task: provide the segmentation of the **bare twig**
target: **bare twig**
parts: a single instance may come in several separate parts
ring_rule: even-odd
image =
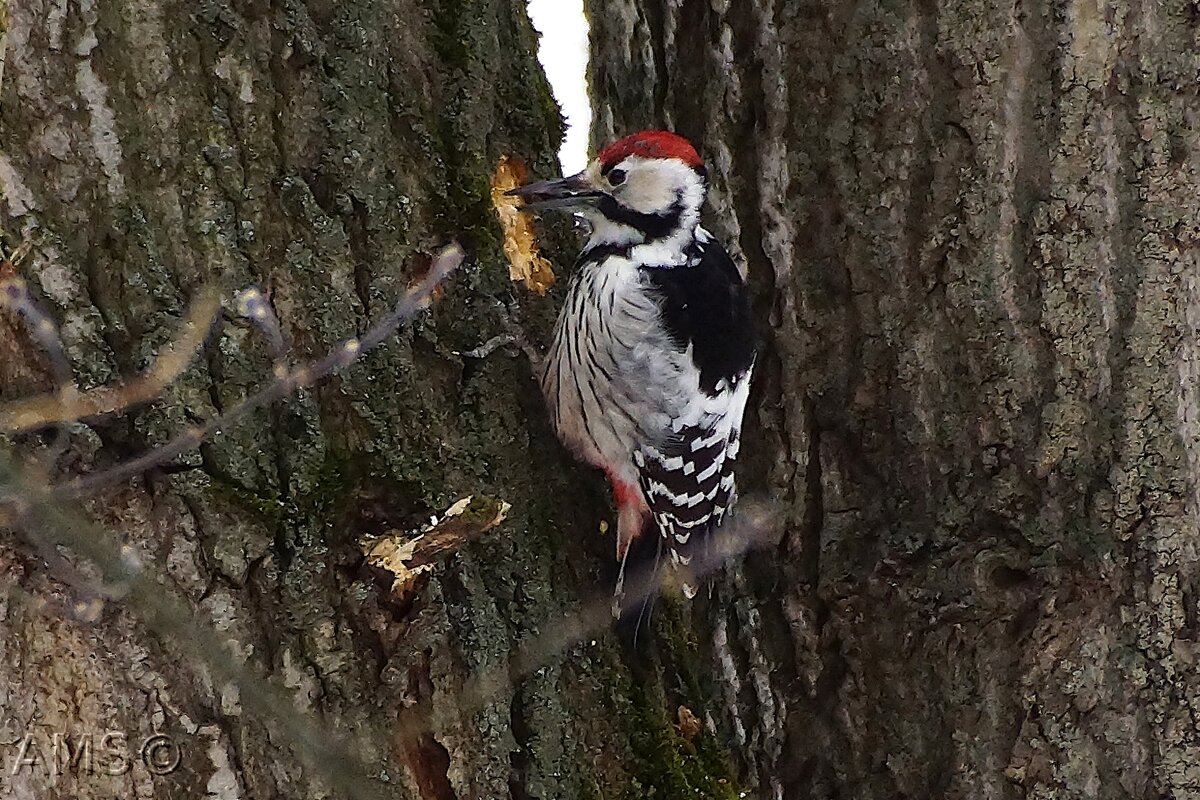
[[[318,360],[294,370],[283,370],[268,386],[238,403],[221,415],[205,423],[188,429],[169,441],[136,458],[103,471],[69,480],[54,486],[52,491],[58,497],[76,497],[116,483],[165,463],[194,448],[210,437],[218,434],[249,413],[315,383],[358,359],[361,355],[388,339],[400,325],[414,317],[429,306],[436,288],[466,257],[460,245],[452,244],[441,251],[420,281],[410,288],[389,313],[358,339],[349,339]],[[60,416],[43,412],[39,418],[47,422],[63,418],[66,411],[87,407],[74,404],[68,409],[53,405]],[[190,329],[185,339],[198,345],[203,338]],[[14,495],[10,492],[0,496],[0,501],[13,501]],[[165,368],[155,373],[167,374],[169,370]],[[183,347],[176,347],[173,352],[182,352]],[[172,360],[170,367],[179,366]]]
[[[237,293],[236,305],[239,315],[251,321],[267,339],[275,362],[277,371],[283,368],[283,363],[287,354],[287,346],[282,332],[282,328],[264,293],[257,288],[249,288]]]
[[[366,777],[373,773],[350,748],[330,739],[326,727],[295,709],[291,699],[238,664],[213,628],[197,623],[190,607],[147,573],[131,549],[109,533],[68,510],[62,499],[108,485],[164,462],[224,429],[251,410],[316,382],[356,360],[364,352],[384,342],[401,325],[429,306],[437,286],[465,259],[461,247],[452,244],[434,258],[428,270],[385,317],[360,339],[348,340],[319,360],[295,370],[278,369],[285,352],[277,321],[266,306],[242,295],[248,316],[266,333],[277,360],[277,376],[266,389],[248,398],[217,419],[190,430],[129,463],[52,487],[38,474],[21,474],[7,452],[0,447],[0,484],[7,492],[0,496],[0,525],[22,530],[67,585],[92,594],[74,605],[70,615],[80,619],[95,619],[103,605],[101,597],[121,597],[154,633],[206,664],[217,678],[237,685],[242,704],[269,724],[273,734],[295,747],[300,756],[350,797],[384,798],[385,792]],[[82,395],[74,390],[69,367],[54,323],[33,301],[22,280],[9,277],[0,286],[6,305],[21,314],[54,363],[56,378],[67,390],[11,405],[0,411],[0,430],[12,432],[65,423],[81,417],[115,412],[157,395],[179,375],[200,347],[219,307],[214,296],[205,296],[194,305],[184,333],[146,375],[123,387],[98,390]],[[60,546],[96,565],[97,580],[89,579],[58,553]]]
[[[313,715],[297,710],[290,697],[236,661],[217,632],[197,620],[189,605],[149,574],[130,548],[120,543],[115,536],[70,512],[42,487],[23,481],[0,449],[0,480],[20,487],[24,501],[21,516],[24,528],[46,538],[46,548],[64,547],[95,564],[108,597],[119,597],[157,635],[207,665],[217,679],[237,686],[243,705],[324,777],[352,797],[381,798],[386,794],[368,778],[372,773],[349,741],[331,740],[327,730]],[[516,647],[507,664],[479,673],[465,683],[456,700],[461,714],[468,715],[503,696],[528,676],[560,657],[562,653],[577,643],[610,630],[610,592],[602,589]],[[696,577],[718,571],[728,560],[776,539],[781,528],[777,505],[766,501],[742,503],[742,511],[717,533],[709,557],[694,561]],[[626,597],[635,603],[662,589],[658,572],[649,569],[630,577]],[[410,716],[397,721],[391,733],[400,738],[436,733],[428,716]],[[95,617],[100,607],[95,599],[77,602],[70,615],[81,620]],[[436,546],[425,552],[430,561],[439,559]],[[484,525],[467,532],[468,541],[488,526]]]
[[[502,347],[515,346],[521,350],[529,361],[535,375],[540,375],[543,368],[545,356],[541,352],[532,342],[517,318],[519,308],[515,302],[508,304],[497,301],[498,311],[506,332],[495,336],[473,349],[456,354],[466,358],[481,359],[486,358]]]
[[[510,345],[517,344],[517,337],[510,333],[495,336],[478,346],[470,350],[457,353],[463,357],[477,359],[483,359],[490,355],[498,349]]]
[[[191,607],[151,575],[129,547],[121,543],[116,536],[67,509],[42,486],[22,478],[5,452],[0,448],[0,481],[19,488],[23,501],[22,526],[31,536],[44,537],[46,547],[65,547],[94,564],[109,595],[118,595],[161,640],[207,666],[217,680],[237,686],[242,706],[269,725],[272,735],[294,747],[300,757],[349,796],[382,800],[391,795],[366,777],[373,773],[349,746],[311,715],[296,708],[292,698],[251,673],[235,660],[225,642],[211,626],[198,622]],[[77,603],[72,616],[85,617],[96,614],[95,600]]]
[[[24,281],[17,277],[0,281],[0,292],[4,306],[21,314],[26,320],[32,334],[50,357],[59,387],[56,393],[22,399],[0,406],[0,432],[15,433],[115,413],[155,399],[184,371],[201,347],[219,311],[219,302],[215,291],[203,290],[194,302],[186,317],[181,334],[152,365],[150,369],[134,380],[115,387],[102,387],[86,392],[79,392],[75,389],[69,365],[56,326],[31,298]]]
[[[459,696],[459,706],[468,711],[483,707],[506,687],[516,686],[519,681],[552,662],[567,649],[581,641],[612,629],[611,592],[604,591],[586,599],[576,610],[567,612],[517,647],[505,668],[480,674],[463,688]],[[746,498],[739,504],[737,513],[723,526],[712,534],[712,543],[707,553],[697,553],[692,566],[692,576],[698,579],[714,574],[726,564],[741,557],[750,550],[766,546],[778,540],[783,526],[780,506],[772,500]],[[625,601],[633,608],[662,590],[668,576],[650,565],[626,577]]]

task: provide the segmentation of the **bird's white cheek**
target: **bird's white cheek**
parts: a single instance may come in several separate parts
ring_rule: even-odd
[[[641,213],[660,213],[670,208],[674,201],[673,193],[660,186],[647,182],[646,183],[634,184],[629,185],[620,200],[629,207]]]

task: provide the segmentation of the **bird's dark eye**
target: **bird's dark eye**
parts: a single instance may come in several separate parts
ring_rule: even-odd
[[[626,178],[626,171],[621,169],[613,169],[608,172],[607,177],[609,183],[614,186],[622,184]]]

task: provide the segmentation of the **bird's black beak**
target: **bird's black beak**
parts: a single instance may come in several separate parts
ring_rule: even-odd
[[[574,207],[593,204],[599,200],[601,193],[594,189],[583,172],[565,178],[535,182],[510,190],[505,194],[522,198],[525,207],[535,210]]]

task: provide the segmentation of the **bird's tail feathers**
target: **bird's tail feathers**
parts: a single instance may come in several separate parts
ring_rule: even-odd
[[[613,613],[619,633],[632,644],[636,646],[641,630],[649,624],[661,583],[663,539],[651,531],[630,541],[623,556],[613,599]]]

